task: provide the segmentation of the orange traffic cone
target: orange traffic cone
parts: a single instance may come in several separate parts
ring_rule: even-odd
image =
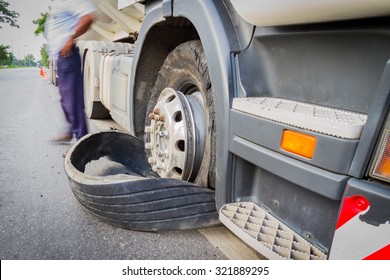
[[[44,77],[44,73],[41,65],[40,68],[40,76],[43,77]]]
[[[45,71],[43,71],[43,77],[46,81],[48,78]]]

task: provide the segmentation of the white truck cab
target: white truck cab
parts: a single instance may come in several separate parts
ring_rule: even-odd
[[[390,2],[385,0],[325,1],[179,0],[94,0],[99,11],[97,20],[79,45],[84,61],[85,107],[89,118],[104,118],[110,116],[129,134],[143,142],[145,156],[152,172],[163,182],[180,182],[213,192],[214,207],[220,221],[251,246],[270,259],[390,259],[390,170],[389,166],[390,45]],[[76,195],[90,211],[114,224],[131,229],[140,229],[139,222],[114,211],[132,211],[129,207],[119,210],[107,202],[102,205]],[[66,172],[77,190],[83,181],[82,173]],[[172,205],[172,219],[183,219],[191,214]],[[70,154],[67,163],[76,164]],[[117,188],[114,182],[106,188]],[[103,145],[116,145],[111,140]],[[96,190],[90,185],[91,195]]]

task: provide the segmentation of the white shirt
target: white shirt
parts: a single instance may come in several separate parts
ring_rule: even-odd
[[[83,0],[52,0],[52,4],[46,21],[45,28],[45,36],[48,41],[48,52],[50,57],[57,58],[60,51],[64,46],[67,40],[73,35],[74,29],[78,23],[80,19],[84,16],[95,12],[96,10],[95,6],[89,1]]]

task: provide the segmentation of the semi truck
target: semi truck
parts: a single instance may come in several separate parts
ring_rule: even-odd
[[[125,132],[111,132],[88,135],[73,146],[65,160],[65,169],[76,197],[89,211],[107,222],[130,229],[153,230],[215,225],[221,222],[250,246],[269,259],[390,259],[390,3],[386,0],[325,1],[293,0],[94,0],[98,13],[92,28],[77,44],[83,59],[85,113],[91,119],[111,117]],[[102,155],[132,166],[134,174],[101,177],[84,174],[85,164]]]

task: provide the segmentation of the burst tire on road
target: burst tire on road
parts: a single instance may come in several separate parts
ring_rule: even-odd
[[[190,229],[211,226],[219,224],[213,191],[181,180],[157,178],[151,170],[146,160],[143,149],[143,142],[139,139],[124,133],[116,132],[103,132],[85,136],[72,147],[65,159],[65,170],[70,182],[71,188],[76,198],[87,210],[106,222],[127,229],[147,231]],[[113,161],[123,164],[138,175],[129,175],[93,176],[84,173],[86,164],[91,161],[105,156],[109,157]]]

